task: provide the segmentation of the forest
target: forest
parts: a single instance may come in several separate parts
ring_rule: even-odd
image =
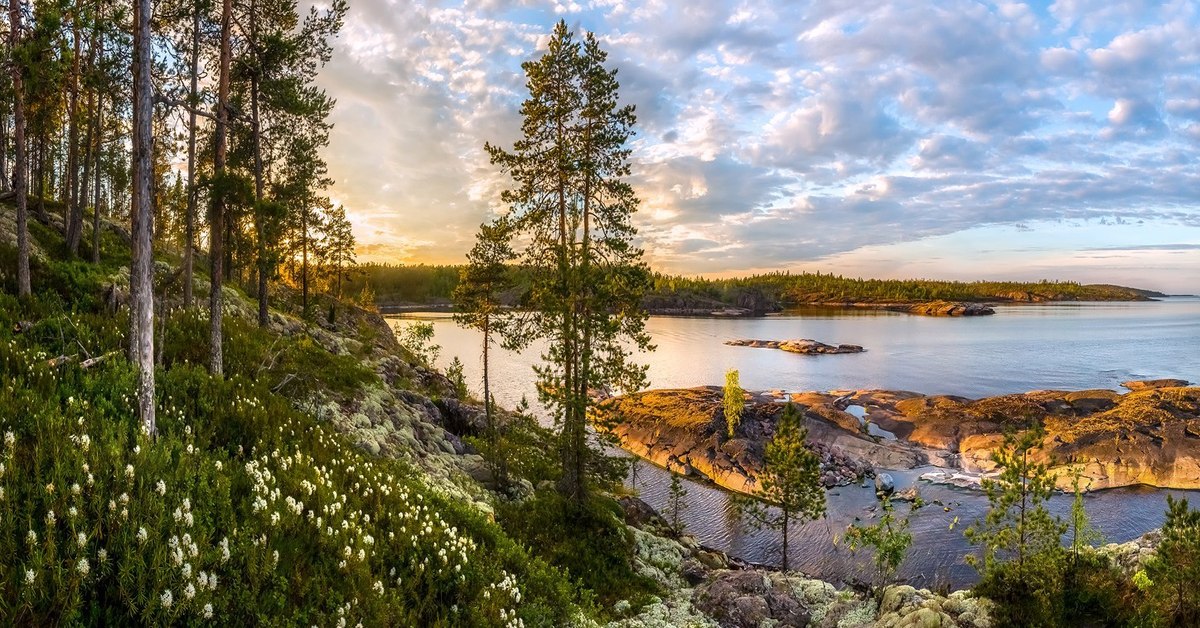
[[[647,303],[652,309],[697,299],[733,306],[752,298],[783,308],[814,304],[892,304],[937,301],[982,302],[1115,301],[1136,301],[1165,296],[1160,293],[1119,286],[1048,280],[1034,282],[994,281],[967,282],[924,279],[898,280],[852,278],[818,271],[801,273],[779,272],[736,278],[712,278],[654,273],[652,286],[647,295]],[[347,294],[359,295],[366,287],[380,306],[411,305],[449,305],[463,267],[459,265],[404,265],[367,263],[359,266],[346,280]],[[522,292],[519,281],[506,300],[512,305],[520,305]]]

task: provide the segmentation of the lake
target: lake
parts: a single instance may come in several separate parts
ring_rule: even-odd
[[[1000,306],[992,317],[934,318],[882,311],[809,308],[763,318],[747,319],[652,317],[647,326],[657,350],[645,356],[652,389],[722,384],[727,369],[738,369],[745,389],[797,391],[877,388],[976,397],[1044,389],[1118,388],[1124,380],[1169,377],[1200,382],[1200,298],[1172,298],[1154,302],[1124,303],[1068,303]],[[983,514],[987,504],[979,492],[920,483],[927,505],[912,515],[913,548],[900,573],[918,586],[961,586],[972,583],[976,572],[962,560],[969,550],[961,531]],[[871,522],[878,508],[872,489],[855,486],[830,490],[826,519],[793,527],[790,564],[806,573],[834,581],[864,578],[865,555],[854,556],[836,542],[856,517]],[[775,533],[748,529],[725,491],[691,481],[683,521],[702,542],[753,562],[778,563],[779,540]],[[1161,525],[1167,493],[1200,499],[1200,494],[1139,487],[1098,492],[1085,497],[1089,515],[1108,540],[1123,543]],[[457,327],[447,314],[412,314],[390,319],[399,327],[416,318],[432,321],[441,351],[437,363],[444,368],[457,355],[463,362],[468,383],[477,394],[481,374],[479,333]],[[499,404],[512,407],[524,396],[535,402],[532,367],[542,352],[536,347],[517,354],[492,348],[492,389]],[[805,356],[775,350],[725,346],[726,339],[775,339],[809,338],[831,344],[859,344],[867,350],[859,354]],[[644,500],[660,510],[665,509],[670,473],[648,464],[639,464],[631,482]],[[898,490],[914,484],[921,471],[894,471]],[[1055,497],[1051,507],[1062,514],[1069,509],[1070,495]],[[898,513],[907,513],[908,505],[898,504]]]

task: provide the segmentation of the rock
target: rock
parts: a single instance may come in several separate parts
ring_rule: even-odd
[[[913,304],[906,304],[888,307],[887,309],[921,315],[932,316],[949,316],[953,317],[964,316],[978,316],[991,315],[995,313],[994,309],[983,304],[957,302],[936,301],[927,303]]]
[[[685,560],[681,567],[681,574],[686,581],[691,585],[695,586],[705,581],[710,573],[711,569],[697,559],[694,558]]]
[[[659,530],[664,531],[668,529],[668,522],[649,504],[637,497],[631,496],[622,496],[618,500],[624,512],[626,524],[642,529]]]
[[[881,473],[876,476],[874,484],[877,495],[890,496],[895,490],[895,485],[893,477],[887,473]]]
[[[808,625],[811,615],[810,611],[800,603],[787,581],[775,581],[758,571],[725,571],[717,574],[708,582],[697,587],[693,595],[693,602],[697,608],[717,621],[724,628],[757,628],[763,625],[800,628]]]
[[[906,470],[930,465],[945,469],[922,479],[977,489],[980,477],[994,472],[993,451],[1002,445],[1005,431],[1025,429],[1033,420],[1045,426],[1047,434],[1037,462],[1049,462],[1061,489],[1070,489],[1072,470],[1080,469],[1087,490],[1139,485],[1179,489],[1200,489],[1200,387],[1149,388],[1124,394],[1104,390],[1068,391],[1042,390],[977,399],[881,390],[790,393],[787,398],[802,411],[810,448],[822,458],[820,481],[828,488],[854,483],[877,467]],[[693,471],[730,490],[754,494],[758,489],[764,448],[785,405],[773,397],[752,394],[735,439],[726,437],[720,387],[649,391],[613,398],[600,406],[614,418],[596,427],[611,434],[630,452],[670,469]],[[877,441],[861,433],[861,420],[844,410],[852,405],[868,408],[870,421],[896,438]]]
[[[917,486],[913,486],[903,490],[898,491],[891,495],[890,500],[895,501],[914,503],[920,500],[920,492]]]
[[[1172,387],[1183,387],[1188,386],[1190,382],[1180,379],[1152,379],[1150,380],[1132,380],[1121,383],[1121,386],[1133,391],[1138,391]]]
[[[475,455],[469,455],[461,458],[463,468],[467,475],[477,482],[490,490],[495,490],[497,487],[495,478],[491,467],[481,456]]]
[[[777,349],[793,353],[809,355],[859,353],[864,351],[862,346],[848,344],[830,345],[809,339],[777,341],[765,340],[735,340],[727,341],[725,345]]]

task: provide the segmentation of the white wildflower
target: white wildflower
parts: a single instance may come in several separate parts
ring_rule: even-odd
[[[76,566],[77,571],[83,576],[87,576],[90,571],[90,566],[87,558],[80,558]]]
[[[33,584],[36,579],[36,572],[30,568],[25,571],[25,581],[27,585]],[[11,431],[7,434],[11,435]]]
[[[161,496],[165,495],[166,490],[166,486],[164,481],[160,480],[156,484],[155,491]]]
[[[211,619],[213,616],[213,607],[211,603],[206,603],[203,609],[203,615],[205,619]]]
[[[172,592],[168,589],[163,592],[160,597],[160,601],[162,605],[165,609],[169,609],[173,603],[173,599]]]

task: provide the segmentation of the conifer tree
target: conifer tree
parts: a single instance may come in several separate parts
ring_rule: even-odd
[[[739,498],[738,502],[756,527],[768,527],[779,532],[782,538],[781,561],[783,570],[788,571],[790,524],[819,519],[825,515],[825,490],[820,481],[820,457],[806,446],[807,428],[802,426],[803,416],[793,403],[787,403],[776,425],[774,435],[765,447],[762,472],[759,478],[759,491],[751,498]]]
[[[522,245],[516,255],[530,278],[528,313],[506,331],[505,343],[520,347],[537,338],[549,341],[542,364],[536,368],[540,398],[559,420],[562,472],[559,493],[580,507],[589,494],[588,475],[596,462],[587,429],[591,390],[612,387],[635,391],[645,384],[645,367],[633,362],[630,347],[649,348],[641,299],[649,284],[649,273],[632,241],[635,231],[630,220],[639,203],[626,179],[629,175],[627,143],[633,133],[635,118],[632,106],[618,106],[616,71],[604,68],[605,54],[590,34],[581,45],[561,20],[556,26],[544,55],[523,65],[530,97],[522,104],[522,136],[510,151],[487,144],[492,162],[512,177],[515,185],[500,197],[510,208],[502,226],[510,241]]]
[[[1049,464],[1037,461],[1037,453],[1045,436],[1045,429],[1036,422],[1031,428],[1020,433],[1011,432],[1006,435],[1002,446],[993,452],[993,460],[1000,472],[995,478],[984,479],[983,485],[990,507],[985,517],[969,527],[965,533],[967,540],[981,547],[981,555],[968,555],[967,562],[979,570],[983,579],[981,590],[991,594],[1000,607],[998,611],[1002,624],[1007,617],[1015,621],[1023,616],[1030,621],[1054,623],[1061,613],[1064,553],[1061,541],[1067,525],[1049,512],[1046,505],[1055,489],[1055,479],[1049,470]]]
[[[878,599],[885,587],[891,584],[899,567],[907,555],[908,550],[912,543],[912,533],[908,531],[910,523],[910,518],[897,519],[889,495],[882,498],[883,513],[878,522],[869,526],[852,524],[844,537],[852,551],[862,547],[870,547],[874,554],[873,559],[876,569],[875,591]]]
[[[501,294],[512,286],[512,279],[508,265],[515,258],[507,235],[499,224],[481,224],[474,246],[467,256],[468,263],[461,271],[459,282],[454,291],[453,298],[456,308],[455,320],[461,325],[479,330],[482,334],[483,397],[485,410],[485,436],[493,450],[492,457],[500,462],[494,470],[498,479],[504,482],[506,471],[499,450],[499,435],[495,420],[490,385],[490,349],[496,334],[504,328]]]
[[[1153,598],[1163,610],[1162,614],[1170,626],[1194,626],[1200,623],[1200,554],[1200,510],[1190,509],[1187,499],[1176,500],[1171,496],[1167,497],[1168,508],[1162,530],[1162,539],[1154,555],[1146,566],[1146,574],[1154,584],[1149,588]]]

